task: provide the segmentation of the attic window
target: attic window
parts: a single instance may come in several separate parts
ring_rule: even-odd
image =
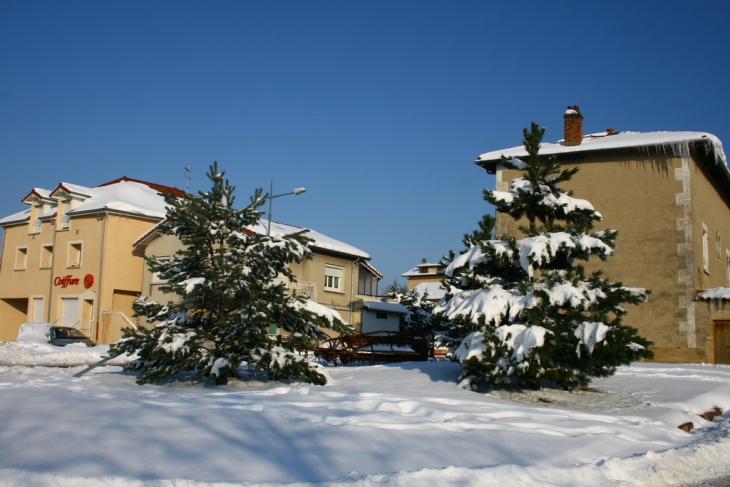
[[[31,212],[29,228],[29,234],[37,234],[41,232],[41,221],[38,219],[41,213],[42,205],[33,204],[31,208]]]
[[[66,213],[71,210],[70,205],[70,200],[66,199],[59,199],[58,205],[57,222],[57,228],[61,230],[68,229],[70,225],[70,221],[69,217]]]

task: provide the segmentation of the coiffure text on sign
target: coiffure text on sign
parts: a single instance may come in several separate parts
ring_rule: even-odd
[[[63,277],[56,277],[53,282],[54,286],[59,286],[63,288],[70,286],[75,286],[80,283],[80,279],[76,278],[71,275],[67,275]],[[86,288],[90,288],[94,284],[94,279],[91,274],[87,274],[84,278],[84,284]]]

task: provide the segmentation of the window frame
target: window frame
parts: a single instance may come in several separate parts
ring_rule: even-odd
[[[72,269],[80,269],[83,264],[83,250],[84,244],[83,240],[79,240],[75,241],[68,241],[67,258],[67,268]],[[72,251],[78,244],[78,254],[77,252],[78,260],[72,263]]]
[[[23,271],[27,270],[28,264],[28,245],[22,245],[16,247],[15,260],[14,270],[19,271]]]
[[[51,243],[47,244],[41,244],[41,252],[39,264],[39,269],[44,270],[53,268],[54,254],[54,244]],[[49,256],[48,263],[46,257]]]
[[[159,278],[159,272],[152,272],[151,280],[150,283],[154,285],[159,284],[163,284],[169,281],[165,280]],[[154,259],[159,263],[172,262],[172,256],[161,256],[159,257],[155,256]]]
[[[325,273],[323,290],[331,292],[344,292],[344,267],[332,264],[325,264]]]
[[[710,274],[709,263],[709,233],[707,225],[702,221],[702,248],[703,268],[704,272],[709,275]]]

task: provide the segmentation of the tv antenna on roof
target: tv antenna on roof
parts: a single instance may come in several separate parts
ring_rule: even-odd
[[[191,171],[191,166],[187,166],[183,168],[186,170],[185,178],[186,180],[186,193],[188,193],[189,187],[189,183],[191,179],[192,179],[190,175]]]

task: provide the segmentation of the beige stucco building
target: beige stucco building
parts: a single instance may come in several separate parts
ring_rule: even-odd
[[[652,292],[647,303],[637,307],[631,306],[624,322],[638,329],[641,335],[654,342],[655,360],[666,362],[729,362],[730,338],[725,321],[730,319],[730,305],[726,311],[722,303],[701,301],[697,297],[704,289],[730,286],[730,174],[720,140],[710,134],[698,132],[655,132],[651,133],[619,132],[609,129],[605,132],[583,136],[583,118],[576,106],[565,114],[566,138],[556,143],[542,143],[541,156],[554,155],[558,162],[568,168],[577,167],[581,170],[563,188],[575,191],[575,197],[589,200],[604,217],[595,229],[615,229],[619,232],[615,254],[605,263],[596,258],[586,266],[588,271],[602,268],[609,279],[631,286],[648,288]],[[496,190],[507,191],[512,180],[521,175],[519,171],[507,169],[500,163],[500,155],[522,157],[527,155],[522,146],[483,154],[474,162],[496,176]],[[520,235],[515,222],[507,215],[497,214],[497,234]]]
[[[441,288],[441,283],[444,278],[443,271],[445,267],[442,263],[430,263],[424,258],[420,264],[401,275],[407,279],[408,285],[408,289],[416,289],[420,296],[425,296],[429,301],[438,302],[445,294],[445,290]]]
[[[123,177],[93,188],[64,183],[51,190],[33,188],[21,201],[30,208],[0,220],[0,225],[4,230],[0,274],[0,340],[14,340],[20,324],[26,322],[51,322],[59,326],[72,326],[80,329],[98,343],[112,343],[121,337],[121,328],[134,325],[131,304],[141,291],[144,262],[141,251],[132,245],[137,238],[155,226],[165,215],[164,199],[160,192],[171,192],[179,196],[183,193],[178,189]]]
[[[385,305],[377,305],[378,283],[383,277],[369,262],[371,258],[367,253],[355,247],[312,230],[306,235],[314,241],[309,246],[313,254],[313,259],[291,264],[291,268],[297,283],[286,283],[290,288],[298,290],[317,302],[336,311],[358,331],[368,328],[370,322],[382,323],[384,327],[392,326],[392,322],[399,323],[399,314],[408,311],[397,309],[380,310]],[[153,230],[138,239],[134,244],[135,253],[143,254],[149,257],[162,260],[174,259],[175,253],[183,247],[175,235],[161,235]],[[142,280],[142,294],[148,296],[152,300],[163,303],[180,299],[176,296],[162,293],[160,288],[163,283],[152,272],[145,268]],[[297,232],[303,228],[272,221],[271,232],[272,236]],[[265,235],[267,222],[263,221],[258,226],[248,229]]]

